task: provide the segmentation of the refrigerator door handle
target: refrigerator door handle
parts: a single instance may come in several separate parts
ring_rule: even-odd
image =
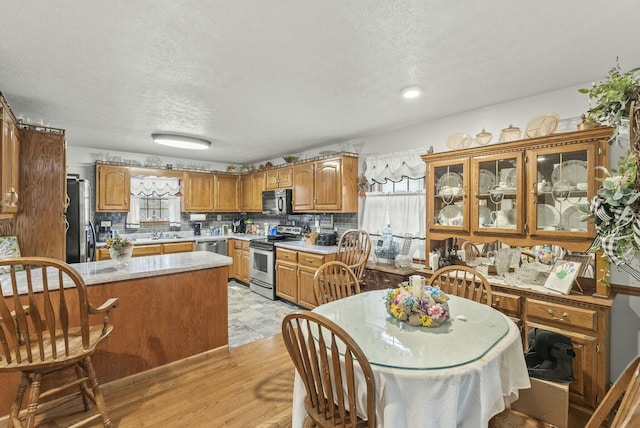
[[[89,225],[91,236],[91,241],[88,246],[87,251],[87,261],[95,261],[96,257],[96,233],[93,221],[89,219]]]

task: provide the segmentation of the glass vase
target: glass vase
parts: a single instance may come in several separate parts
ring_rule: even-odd
[[[119,269],[125,267],[129,264],[130,258],[132,257],[133,245],[120,249],[112,247],[109,249],[109,253],[112,260],[114,260],[116,264],[116,268]]]

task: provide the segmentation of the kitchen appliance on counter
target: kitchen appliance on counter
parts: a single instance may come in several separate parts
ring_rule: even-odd
[[[262,191],[262,214],[292,214],[292,189],[279,189],[281,190]]]
[[[68,205],[66,213],[66,263],[78,263],[91,261],[95,261],[96,245],[96,234],[91,217],[91,186],[89,181],[83,179],[73,178],[67,178],[67,189]]]
[[[321,246],[332,246],[337,245],[337,232],[333,231],[331,232],[323,232],[321,231],[318,235],[316,245]]]
[[[271,300],[275,300],[275,242],[302,240],[302,227],[278,225],[276,228],[276,233],[265,238],[252,239],[249,244],[249,282],[250,290]]]
[[[201,223],[195,223],[193,224],[194,236],[201,236]]]
[[[232,219],[232,232],[235,233],[245,233],[246,229],[246,227],[245,220],[242,218]]]

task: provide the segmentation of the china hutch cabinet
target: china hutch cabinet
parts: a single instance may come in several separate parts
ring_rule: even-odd
[[[467,240],[481,245],[498,241],[512,247],[528,247],[551,244],[561,246],[573,253],[586,251],[596,235],[592,223],[583,220],[590,199],[597,191],[598,166],[608,166],[609,138],[613,129],[604,127],[593,130],[570,132],[529,139],[422,156],[426,164],[426,251],[445,250],[455,244],[460,245]],[[573,366],[575,379],[570,385],[570,406],[572,415],[584,419],[593,411],[605,394],[608,384],[610,317],[612,298],[611,290],[593,278],[581,279],[583,291],[575,290],[566,296],[548,292],[543,286],[535,287],[514,286],[489,275],[493,293],[493,306],[512,318],[522,330],[523,346],[527,347],[527,333],[534,328],[549,330],[571,337],[576,355]]]

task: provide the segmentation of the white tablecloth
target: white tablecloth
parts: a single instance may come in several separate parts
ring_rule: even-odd
[[[450,368],[431,370],[409,370],[372,365],[376,384],[376,400],[377,426],[387,428],[414,427],[432,427],[443,428],[452,427],[471,428],[486,427],[490,418],[504,410],[505,402],[510,403],[518,399],[518,390],[529,388],[530,383],[519,330],[513,321],[505,317],[509,325],[509,332],[492,349],[479,359],[464,365]],[[304,400],[306,393],[302,381],[296,372],[293,396],[293,427],[302,427],[305,416]]]

